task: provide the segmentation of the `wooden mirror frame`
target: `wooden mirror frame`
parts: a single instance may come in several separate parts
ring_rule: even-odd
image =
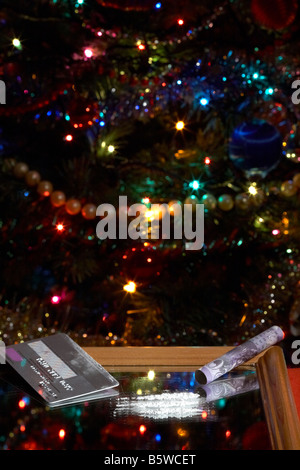
[[[278,346],[273,346],[238,368],[256,368],[263,406],[271,444],[273,450],[300,450],[300,423],[289,379],[286,365],[282,349]],[[144,371],[153,368],[157,370],[180,371],[193,371],[214,360],[233,348],[229,347],[144,347],[88,347],[84,348],[92,357],[104,367],[111,371]]]

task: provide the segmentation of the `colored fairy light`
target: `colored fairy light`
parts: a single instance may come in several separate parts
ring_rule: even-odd
[[[225,434],[226,438],[229,438],[231,435],[231,431],[229,430],[227,430]]]
[[[142,434],[144,434],[145,433],[147,428],[146,427],[145,425],[141,425],[139,428],[139,432]]]
[[[66,434],[65,430],[64,429],[60,429],[58,434],[60,439],[64,439]]]
[[[155,8],[158,9],[160,9],[162,5],[159,1],[158,3],[155,4]]]
[[[182,130],[185,126],[185,125],[183,121],[178,121],[176,124],[176,129],[178,130]]]
[[[273,231],[272,229],[272,234],[275,235],[275,236],[280,234],[280,231],[278,229],[274,229]]]
[[[73,136],[70,134],[69,134],[65,136],[65,140],[69,142],[71,142],[73,140]]]
[[[253,196],[257,194],[257,189],[255,185],[253,184],[251,184],[248,189],[249,194],[253,195]]]
[[[208,165],[211,163],[211,159],[209,157],[205,157],[204,162],[207,166]]]
[[[18,38],[14,38],[12,42],[13,46],[17,48],[20,48],[21,47],[21,43],[19,39]]]
[[[148,197],[146,197],[142,199],[142,202],[145,204],[149,204],[150,202],[150,198]]]
[[[139,50],[142,51],[146,49],[146,46],[143,44],[139,44],[138,47]]]
[[[129,282],[127,282],[129,283],[123,286],[123,290],[127,291],[125,292],[134,293],[136,290],[136,286],[135,282],[131,281]]]
[[[18,403],[19,408],[21,409],[25,408],[26,404],[25,400],[21,399]]]
[[[274,89],[270,87],[271,88],[269,88],[265,90],[265,94],[270,95],[272,95],[274,93]]]
[[[150,221],[154,219],[154,212],[151,210],[147,211],[146,211],[145,215],[146,219],[148,219]]]
[[[111,153],[113,153],[115,149],[116,148],[112,145],[109,145],[108,147],[108,151]]]
[[[185,437],[187,435],[187,431],[185,429],[181,428],[180,428],[177,430],[177,434],[181,437]]]
[[[182,26],[184,24],[184,20],[181,18],[179,18],[177,22],[178,24],[178,25]]]
[[[197,190],[200,188],[200,184],[199,181],[195,180],[193,181],[188,185],[192,188],[192,189]]]
[[[61,297],[57,295],[53,295],[51,298],[51,303],[54,304],[58,304],[60,302],[61,298]]]
[[[161,435],[160,434],[156,434],[155,436],[155,440],[158,442],[162,441],[161,440]]]
[[[206,106],[209,102],[210,101],[206,98],[202,98],[200,99],[200,103],[202,106]]]
[[[84,50],[84,53],[85,57],[90,58],[93,56],[93,52],[92,49],[88,48]]]
[[[258,73],[254,73],[253,75],[253,79],[257,79],[259,76],[259,74]]]
[[[149,380],[153,380],[155,377],[155,372],[153,370],[149,370],[147,375]]]
[[[58,232],[62,232],[64,229],[64,225],[62,223],[58,223],[56,226],[56,228]]]

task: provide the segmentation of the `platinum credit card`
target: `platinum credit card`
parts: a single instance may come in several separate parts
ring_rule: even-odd
[[[6,360],[21,377],[51,406],[55,406],[113,396],[119,393],[115,389],[120,383],[68,336],[62,332],[46,337],[6,347]]]

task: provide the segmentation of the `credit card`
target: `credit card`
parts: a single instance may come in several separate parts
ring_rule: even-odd
[[[6,361],[39,395],[50,406],[55,406],[98,399],[119,394],[115,388],[120,384],[112,375],[89,355],[75,342],[67,334],[59,333],[50,336],[6,347]]]

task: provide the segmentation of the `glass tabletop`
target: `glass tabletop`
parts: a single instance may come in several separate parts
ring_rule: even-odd
[[[12,384],[7,374],[0,374],[0,450],[110,450],[171,450],[221,450],[225,449],[240,450],[270,449],[270,443],[255,369],[235,371],[207,386],[201,387],[195,382],[194,373],[187,371],[161,371],[149,368],[143,371],[124,371],[110,370],[111,374],[119,381],[118,396],[52,409],[42,403],[21,387]]]

